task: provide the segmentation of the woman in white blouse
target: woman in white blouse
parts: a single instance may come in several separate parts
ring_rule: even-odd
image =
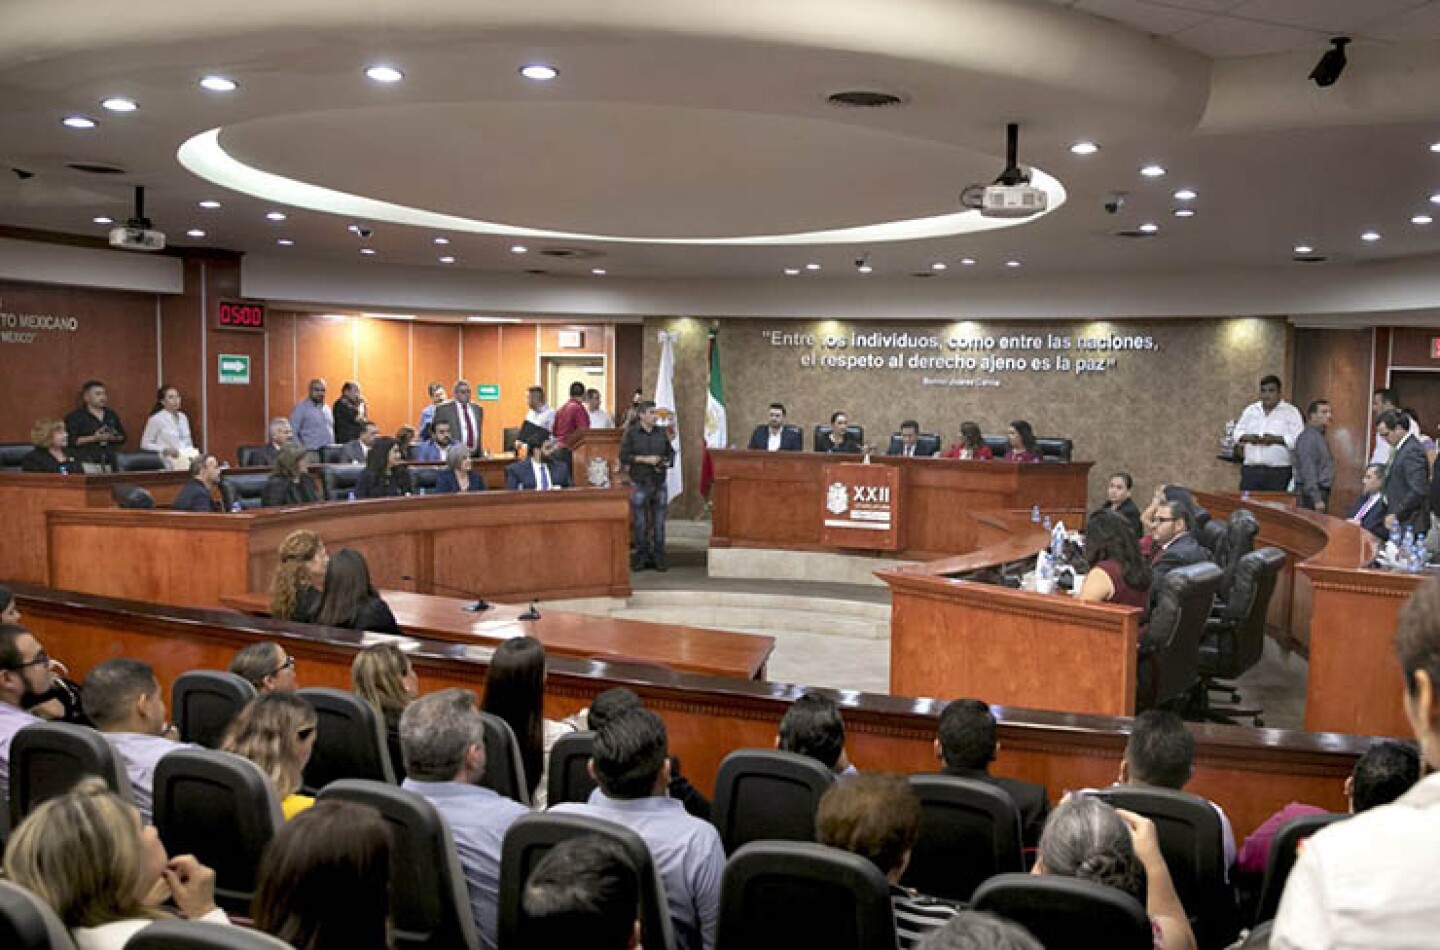
[[[140,445],[142,450],[158,452],[164,457],[167,466],[173,469],[186,469],[197,452],[192,439],[190,424],[187,415],[180,411],[181,397],[177,388],[163,384],[157,392],[157,400],[143,432]]]

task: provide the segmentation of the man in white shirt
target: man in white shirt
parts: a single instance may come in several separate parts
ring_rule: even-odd
[[[585,400],[590,420],[590,428],[594,429],[605,428],[615,428],[615,423],[613,417],[601,407],[601,393],[595,389],[588,389],[585,396]]]
[[[196,747],[175,742],[175,731],[167,721],[164,694],[151,666],[141,661],[119,658],[106,661],[93,668],[85,678],[82,694],[85,713],[110,743],[123,763],[130,782],[134,804],[148,823],[152,818],[154,773],[160,759],[175,749]]]
[[[1243,446],[1244,456],[1240,485],[1240,490],[1284,492],[1288,487],[1292,477],[1291,451],[1306,425],[1299,411],[1294,405],[1281,399],[1282,382],[1276,375],[1267,375],[1260,380],[1260,399],[1244,409],[1234,431],[1237,446]]]
[[[554,430],[555,410],[551,409],[545,402],[544,391],[541,386],[531,386],[527,391],[527,411],[525,420],[549,432]]]
[[[11,741],[19,730],[42,720],[23,709],[23,701],[28,697],[47,693],[53,685],[48,656],[39,642],[27,629],[17,624],[0,624],[0,787],[9,788],[9,754]]]
[[[1372,410],[1376,420],[1387,411],[1401,409],[1396,391],[1392,388],[1376,389],[1372,396]],[[1389,441],[1377,433],[1370,464],[1387,465],[1394,451]],[[1419,440],[1422,436],[1421,429],[1414,419],[1406,414],[1410,421],[1409,432]]]

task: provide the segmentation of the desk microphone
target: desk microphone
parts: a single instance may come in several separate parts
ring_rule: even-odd
[[[521,621],[535,621],[541,619],[541,614],[538,608],[536,601],[532,600],[528,609],[523,613],[519,615],[517,619]]]
[[[476,613],[491,609],[493,605],[487,601],[478,593],[437,583],[431,581],[431,586],[448,592],[468,597],[472,595],[476,597],[475,603],[462,606],[462,611]],[[402,580],[410,582],[416,582],[417,578],[411,575],[401,575]]]

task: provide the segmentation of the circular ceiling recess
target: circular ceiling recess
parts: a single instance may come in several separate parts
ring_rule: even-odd
[[[833,93],[827,97],[827,102],[833,105],[845,108],[883,108],[901,105],[906,101],[899,95],[877,91],[852,90]]]

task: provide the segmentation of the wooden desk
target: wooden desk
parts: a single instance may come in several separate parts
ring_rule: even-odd
[[[431,593],[481,592],[496,601],[628,595],[629,502],[627,490],[574,489],[554,492],[482,492],[363,500],[219,514],[103,509],[64,509],[47,513],[50,584],[57,588],[173,605],[220,605],[224,596],[268,590],[282,540],[295,529],[317,530],[332,552],[347,546],[364,554],[375,586]]]
[[[261,640],[278,641],[297,659],[300,685],[349,689],[351,661],[360,647],[360,633],[250,618],[232,611],[165,607],[16,585],[27,623],[50,654],[64,659],[77,679],[106,659],[126,655],[152,664],[164,689],[189,669],[223,669],[239,648]],[[634,689],[666,721],[670,750],[682,760],[685,776],[709,793],[721,759],[736,747],[772,747],[779,721],[804,686],[707,676],[557,656],[549,661],[544,714],[556,719],[580,710],[600,692],[620,685]],[[1370,740],[1358,737],[1191,724],[1196,741],[1194,778],[1187,789],[1221,803],[1241,837],[1286,803],[1300,800],[1339,812],[1346,808],[1342,784]],[[1045,785],[1053,802],[1067,789],[1104,786],[1115,779],[1131,721],[1119,718],[1071,715],[1004,706],[996,710],[1000,747],[995,772]],[[847,692],[837,696],[846,724],[848,752],[859,768],[906,773],[936,771],[933,745],[942,704],[928,700]],[[425,693],[448,687],[482,689],[488,665],[458,644],[423,639],[411,655]]]
[[[540,639],[549,655],[602,659],[621,659],[656,664],[669,669],[761,680],[775,643],[774,637],[735,633],[674,625],[587,616],[545,608],[539,621],[518,620],[526,606],[499,604],[479,614],[462,609],[473,601],[394,590],[381,591],[403,631],[411,637],[494,648],[507,639],[528,635]],[[261,592],[222,597],[224,604],[253,615],[268,616],[270,599]]]
[[[1032,505],[1076,528],[1084,522],[1090,462],[1025,464],[872,456],[872,463],[901,468],[903,501],[901,533],[907,548],[893,555],[902,559],[923,560],[973,551],[979,546],[974,523],[960,514],[980,510],[1030,512]],[[712,450],[714,469],[712,546],[837,551],[821,544],[821,512],[827,486],[822,475],[825,464],[861,457],[813,453]]]

